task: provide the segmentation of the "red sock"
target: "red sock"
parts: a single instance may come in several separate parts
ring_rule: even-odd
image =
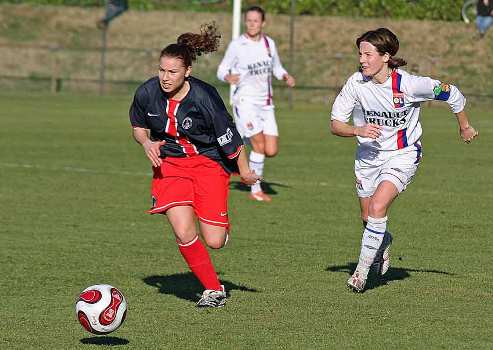
[[[211,261],[207,250],[197,236],[194,240],[184,245],[178,244],[181,253],[191,270],[205,288],[211,290],[222,290],[219,280]]]

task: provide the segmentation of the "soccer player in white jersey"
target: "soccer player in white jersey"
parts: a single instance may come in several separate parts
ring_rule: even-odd
[[[333,104],[330,128],[333,134],[344,137],[356,137],[358,144],[355,162],[356,188],[359,199],[364,228],[359,259],[356,269],[347,282],[348,287],[356,292],[363,292],[371,265],[375,266],[380,275],[384,274],[389,266],[389,249],[392,239],[387,230],[387,212],[391,204],[412,180],[419,166],[422,154],[421,142],[422,128],[419,120],[420,104],[425,101],[440,100],[448,103],[452,111],[457,117],[460,137],[468,144],[479,134],[470,124],[464,109],[466,100],[456,86],[443,83],[432,78],[412,75],[399,68],[407,63],[404,60],[395,56],[399,48],[399,42],[395,34],[386,28],[381,28],[364,33],[355,42],[359,50],[360,71],[352,75],[347,81]],[[353,115],[353,126],[348,122]]]
[[[249,139],[252,149],[249,156],[250,167],[258,175],[262,177],[265,157],[274,157],[278,152],[278,130],[274,113],[274,107],[272,99],[272,74],[279,80],[284,80],[289,87],[294,87],[295,79],[282,67],[277,51],[275,42],[262,31],[265,25],[265,12],[261,7],[253,6],[246,10],[244,19],[245,19],[246,32],[229,44],[224,57],[218,68],[217,76],[220,80],[225,81],[234,86],[234,91],[232,100],[236,126],[241,135],[245,138]],[[271,202],[271,197],[264,193],[259,182],[251,186],[250,198],[259,201]]]

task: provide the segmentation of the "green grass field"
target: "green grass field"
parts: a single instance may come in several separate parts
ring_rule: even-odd
[[[230,211],[234,233],[227,248],[210,253],[231,297],[225,308],[217,310],[197,310],[193,304],[200,287],[189,272],[177,249],[172,233],[162,216],[148,216],[144,211],[149,207],[150,167],[141,149],[131,138],[127,113],[131,97],[51,96],[19,96],[5,93],[0,96],[0,207],[0,349],[86,349],[112,345],[120,349],[340,349],[345,348],[364,349],[491,349],[493,282],[491,267],[493,193],[491,189],[493,173],[491,109],[469,109],[471,119],[481,134],[477,142],[467,145],[460,142],[454,118],[445,107],[424,108],[423,162],[415,181],[391,208],[389,227],[394,234],[393,263],[386,280],[359,296],[346,290],[345,283],[359,253],[361,226],[353,184],[354,140],[331,136],[327,129],[329,106],[305,106],[291,111],[278,107],[277,114],[281,132],[281,154],[267,162],[265,179],[275,200],[269,205],[247,201],[247,193],[235,177],[231,182]],[[96,283],[109,283],[122,290],[130,304],[127,319],[119,330],[107,337],[95,337],[84,331],[75,318],[74,303],[81,289]]]

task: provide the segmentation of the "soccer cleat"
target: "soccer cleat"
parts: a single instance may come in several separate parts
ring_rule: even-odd
[[[250,193],[249,198],[256,201],[271,202],[272,200],[273,199],[262,191],[257,191],[259,192],[254,192]]]
[[[226,298],[227,298],[225,289],[223,285],[221,285],[222,290],[221,291],[211,290],[205,290],[202,295],[201,299],[197,302],[196,306],[200,308],[205,307],[212,307],[216,308],[224,306],[226,302]]]
[[[366,283],[366,276],[357,269],[356,269],[352,276],[348,279],[347,283],[347,287],[353,291],[357,293],[361,293],[364,291]]]
[[[387,272],[390,267],[390,248],[393,240],[392,236],[390,232],[386,231],[384,236],[383,241],[379,249],[375,258],[375,262],[371,265],[376,271],[378,276],[383,276]]]

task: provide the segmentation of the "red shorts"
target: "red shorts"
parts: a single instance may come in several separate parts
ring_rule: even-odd
[[[148,212],[152,214],[160,213],[165,214],[168,209],[177,206],[192,206],[199,220],[205,223],[228,228],[229,226],[227,203],[229,188],[230,175],[216,162],[202,155],[184,158],[170,157],[164,158],[160,167],[153,168],[153,177],[151,189],[153,203],[152,207]]]

